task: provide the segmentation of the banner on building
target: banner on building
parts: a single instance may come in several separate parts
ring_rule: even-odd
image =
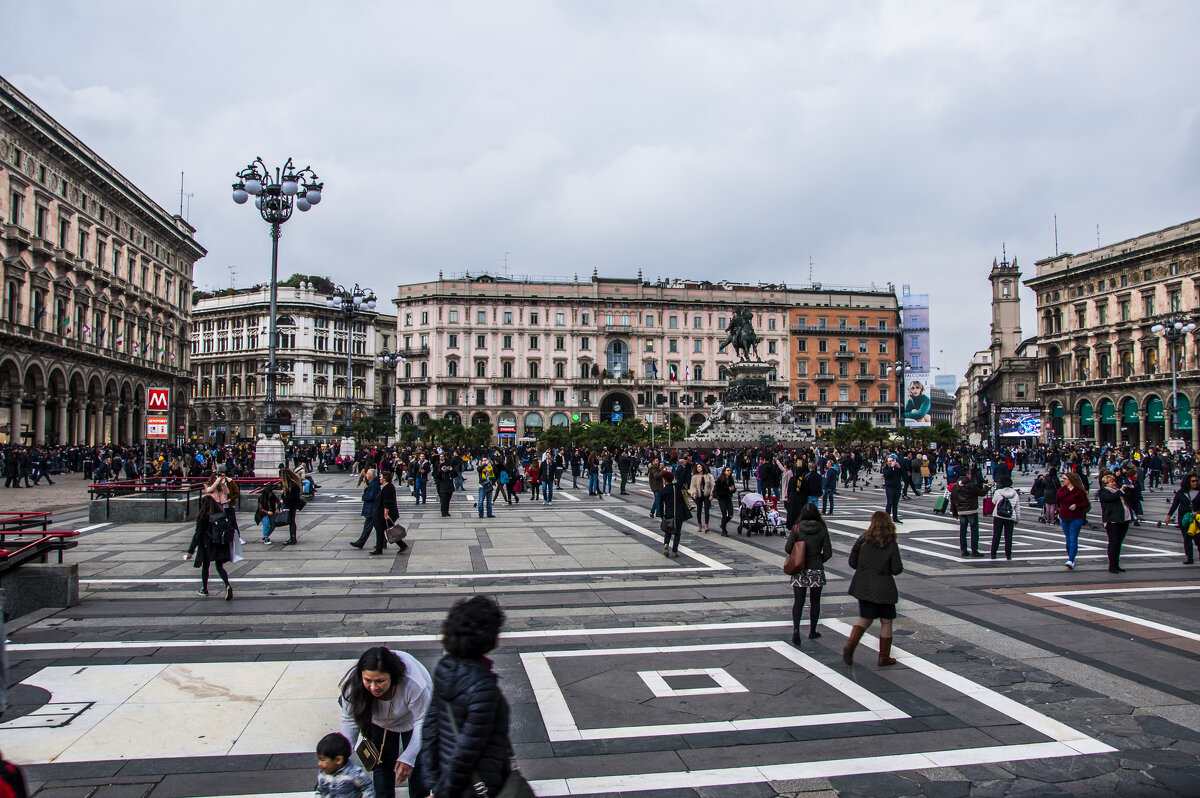
[[[905,403],[904,408],[904,425],[908,427],[926,427],[932,425],[932,385],[930,372],[905,372],[904,377]]]
[[[1000,407],[997,412],[997,437],[1002,438],[1040,438],[1042,434],[1042,414],[1040,408],[1022,407]]]

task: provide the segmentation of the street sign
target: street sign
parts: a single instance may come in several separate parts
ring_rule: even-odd
[[[147,416],[147,430],[146,435],[147,439],[158,439],[165,440],[169,438],[169,419],[165,416]]]
[[[647,423],[655,423],[655,412],[650,412],[646,414],[646,419]]]
[[[572,416],[572,421],[577,422],[580,420],[580,415],[577,413],[573,413]]]
[[[619,423],[622,419],[622,414],[615,412],[611,414],[611,420],[615,423]]]
[[[147,394],[147,412],[152,413],[156,412],[163,413],[169,411],[169,402],[170,388],[149,388]]]
[[[278,429],[282,432],[291,432],[293,429],[292,425],[280,425]]]

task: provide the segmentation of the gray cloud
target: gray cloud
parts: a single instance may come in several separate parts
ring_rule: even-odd
[[[310,163],[328,184],[322,205],[285,226],[281,267],[370,284],[381,293],[436,272],[501,268],[534,275],[643,274],[806,282],[811,255],[815,279],[828,283],[907,283],[932,295],[934,349],[945,349],[940,367],[960,374],[971,352],[988,343],[987,269],[1004,241],[1026,269],[1054,252],[1053,217],[1058,213],[1060,249],[1080,251],[1105,243],[1196,217],[1200,98],[1194,88],[1199,5],[1185,2],[1113,3],[554,3],[54,2],[1,1],[0,71],[168,209],[177,209],[179,171],[186,171],[192,222],[210,254],[196,272],[200,286],[223,284],[233,263],[242,283],[265,279],[270,253],[264,222],[228,199],[234,172],[254,156]],[[1033,333],[1032,298],[1026,295],[1026,334]]]

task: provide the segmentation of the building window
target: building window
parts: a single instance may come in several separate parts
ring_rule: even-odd
[[[447,376],[450,378],[456,378],[458,375],[458,365],[457,361],[448,361],[447,368]]]
[[[529,321],[530,325],[535,325],[539,324],[539,312],[530,312],[530,319]]]
[[[513,337],[510,333],[502,337],[502,349],[513,349]]]
[[[802,338],[797,340],[798,346],[798,351],[803,352],[807,352],[807,340]]]
[[[818,339],[818,353],[826,353],[828,350],[828,343],[826,339]]]
[[[654,316],[648,313],[645,317],[645,326],[650,327],[654,326]]]
[[[481,334],[476,336],[476,349],[487,349],[487,341],[486,336]]]
[[[879,392],[880,398],[880,402],[885,403],[889,401],[889,391],[887,386],[880,386]]]
[[[501,404],[504,406],[513,406],[513,395],[511,389],[504,389],[501,393]]]
[[[888,354],[888,342],[885,340],[881,340],[879,343],[879,354]]]
[[[554,371],[556,379],[565,379],[565,364],[561,362],[554,363]]]
[[[701,329],[702,320],[700,316],[698,315],[693,317],[693,325],[694,329]]]
[[[828,399],[828,394],[827,389],[823,388],[818,388],[818,401],[821,405],[827,403]]]
[[[421,324],[426,326],[429,322],[429,312],[425,311],[421,313]]]
[[[772,317],[768,319],[768,331],[775,331],[777,328],[777,322],[776,318]]]
[[[458,323],[458,311],[454,309],[451,309],[448,314],[450,324],[451,323]]]
[[[807,387],[801,387],[797,389],[797,401],[802,402],[807,402]]]
[[[668,344],[668,350],[670,353],[674,353],[678,352],[678,339],[669,339]]]
[[[1077,309],[1077,329],[1085,329],[1087,325],[1086,322],[1086,311],[1081,309]]]
[[[532,407],[539,406],[540,402],[540,393],[538,389],[530,389],[528,393],[528,405]]]
[[[476,378],[486,378],[486,361],[480,360],[475,362],[475,374]]]
[[[405,326],[412,326],[412,313],[406,313],[404,319]]]
[[[529,378],[534,379],[539,378],[539,363],[536,361],[530,361],[528,364],[528,374]]]
[[[477,310],[477,324],[486,324],[486,310]]]
[[[1182,308],[1181,299],[1181,292],[1177,289],[1169,292],[1168,296],[1169,302],[1169,309],[1171,313],[1176,313],[1181,312]],[[1176,266],[1178,264],[1172,264],[1172,266]]]
[[[565,398],[565,390],[558,389],[554,391],[554,401],[556,406],[565,406],[566,403]]]
[[[478,388],[475,393],[475,402],[476,406],[483,406],[487,404],[486,395],[486,389]]]
[[[561,326],[565,324],[565,313],[557,313],[555,320],[556,325]]]
[[[1123,322],[1127,322],[1131,320],[1131,302],[1127,299],[1119,301],[1120,319]],[[1124,276],[1122,276],[1122,280],[1124,281]]]
[[[615,326],[615,318],[614,314],[606,314],[605,319],[605,324],[609,326]]]
[[[1156,347],[1153,349],[1145,349],[1143,352],[1143,370],[1145,374],[1152,375],[1158,373],[1158,351]]]
[[[1108,302],[1097,303],[1098,323],[1100,326],[1104,326],[1108,324],[1107,315]]]
[[[590,313],[584,311],[581,315],[581,324],[585,326],[590,325]]]
[[[678,317],[674,315],[670,315],[668,320],[668,324],[669,328],[674,329],[678,328]]]
[[[446,403],[450,405],[457,405],[459,400],[457,388],[448,388],[446,391]]]
[[[506,379],[511,379],[513,375],[512,366],[512,361],[504,361],[502,364],[502,377]]]
[[[448,335],[448,343],[447,345],[449,349],[458,349],[458,334],[453,334],[453,333]]]
[[[590,336],[583,336],[580,340],[580,346],[581,350],[586,351],[590,350]]]
[[[1143,295],[1144,309],[1144,317],[1151,317],[1155,315],[1155,297],[1152,295]]]
[[[694,343],[694,353],[699,354],[703,352],[702,341],[700,340],[696,340],[692,343]]]
[[[503,323],[510,326],[513,322],[513,313],[510,311],[503,311]]]
[[[844,402],[848,402],[848,388],[842,387],[839,390],[839,401]]]
[[[555,351],[565,351],[565,336],[555,336]]]
[[[808,373],[808,360],[797,360],[797,377],[807,377]]]
[[[695,380],[699,381],[704,379],[703,374],[703,364],[696,364],[693,368],[693,376]]]
[[[768,354],[777,354],[777,342],[773,340],[767,342],[768,344]]]
[[[859,403],[864,404],[869,402],[868,393],[868,389],[859,389]]]
[[[868,354],[868,342],[865,340],[859,340],[858,345],[858,352],[861,354]]]
[[[22,193],[14,191],[11,194],[9,223],[20,227],[22,223],[22,210],[24,197]]]
[[[531,335],[529,341],[529,349],[539,349],[540,339],[538,335]]]

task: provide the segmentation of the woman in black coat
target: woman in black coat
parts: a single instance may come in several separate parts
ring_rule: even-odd
[[[375,535],[375,548],[369,553],[373,555],[381,555],[387,544],[386,531],[398,517],[396,494],[392,472],[385,471],[380,473],[381,485],[378,496],[374,501],[373,516]],[[407,544],[402,540],[398,542],[401,555],[408,550]]]
[[[664,468],[662,475],[664,486],[658,492],[658,512],[662,520],[660,527],[664,535],[663,551],[665,557],[678,557],[681,528],[693,516],[688,505],[687,486],[680,481],[676,481],[672,472]]]
[[[714,495],[718,500],[721,516],[721,531],[724,536],[728,536],[727,523],[734,517],[733,498],[736,488],[736,483],[730,467],[724,467],[714,483]]]
[[[1136,487],[1130,483],[1120,484],[1118,476],[1111,473],[1106,473],[1101,476],[1102,485],[1098,492],[1097,497],[1102,509],[1102,519],[1108,539],[1108,569],[1110,573],[1123,573],[1124,569],[1119,568],[1119,558],[1122,544],[1126,536],[1130,524],[1136,517],[1134,507]]]
[[[288,513],[289,538],[283,545],[294,545],[298,542],[297,537],[296,515],[303,506],[304,501],[301,495],[301,483],[297,474],[286,467],[280,467],[282,504]]]
[[[853,664],[854,651],[866,630],[876,618],[881,621],[878,664],[884,666],[895,664],[896,660],[890,657],[892,638],[892,622],[895,618],[898,593],[894,577],[903,571],[894,523],[886,511],[874,511],[868,529],[855,543],[850,554],[849,565],[855,570],[848,593],[859,600],[859,618],[852,630],[843,652],[843,660],[848,665]]]
[[[1185,515],[1189,513],[1200,514],[1200,475],[1192,474],[1186,474],[1181,481],[1181,487],[1176,492],[1164,523],[1170,523],[1172,517],[1178,513],[1177,524],[1182,534],[1185,557],[1183,564],[1194,564],[1194,539],[1188,535],[1183,523]]]
[[[201,568],[201,577],[202,585],[197,594],[207,597],[209,593],[207,587],[210,570],[210,565],[214,566],[226,589],[226,601],[233,599],[233,590],[224,564],[231,560],[230,543],[216,544],[211,538],[212,518],[217,517],[229,524],[224,511],[212,497],[206,495],[201,498],[193,537],[184,560],[190,560],[195,556],[194,567]]]
[[[820,638],[820,633],[816,631],[820,615],[820,601],[822,590],[827,582],[823,564],[832,557],[831,539],[826,525],[817,507],[809,502],[799,510],[799,521],[794,527],[785,546],[785,553],[790,554],[798,541],[805,542],[805,560],[801,569],[790,577],[794,597],[792,611],[793,632],[792,643],[797,647],[801,646],[800,626],[806,601],[811,597],[809,625],[809,639]]]
[[[486,655],[497,646],[505,615],[493,600],[484,595],[455,602],[442,626],[443,645],[446,653],[435,667],[433,697],[424,720],[420,761],[424,780],[434,798],[480,798],[476,784],[482,783],[488,797],[498,795],[512,769],[512,751],[509,736],[509,707]]]

